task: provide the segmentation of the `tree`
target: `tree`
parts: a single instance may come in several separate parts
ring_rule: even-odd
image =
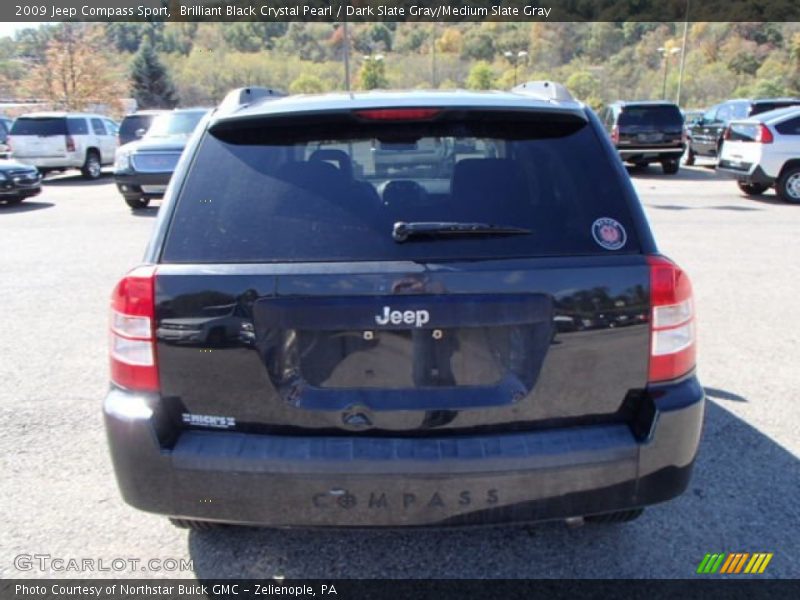
[[[132,93],[138,107],[143,109],[152,108],[174,108],[179,103],[175,87],[167,70],[158,57],[150,42],[146,38],[140,46],[139,50],[135,56],[131,66],[131,75]]]
[[[495,80],[495,76],[490,64],[485,61],[478,61],[470,70],[466,83],[468,88],[478,90],[486,90],[494,87]]]
[[[289,87],[289,91],[291,94],[316,93],[321,93],[325,91],[325,85],[323,81],[314,75],[306,73],[303,73],[292,82]]]
[[[125,94],[124,77],[115,64],[106,56],[103,35],[95,25],[64,23],[56,29],[46,48],[42,62],[34,67],[25,83],[25,88],[32,96],[46,99],[62,109],[70,111],[83,110],[93,105],[103,105],[115,109],[119,108],[121,97]]]
[[[364,62],[359,73],[360,88],[369,90],[388,87],[388,81],[385,72],[385,68],[384,61],[374,57],[369,57]]]

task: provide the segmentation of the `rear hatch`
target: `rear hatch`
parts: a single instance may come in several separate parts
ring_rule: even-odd
[[[619,147],[666,148],[680,146],[682,142],[683,130],[683,117],[678,107],[674,105],[637,105],[624,105],[619,116],[617,124],[619,135]]]
[[[580,110],[459,111],[414,109],[220,121],[204,136],[168,223],[156,276],[156,338],[161,390],[179,423],[218,423],[254,431],[425,435],[478,430],[511,430],[627,419],[626,399],[647,384],[649,348],[648,314],[649,272],[629,207],[636,201],[598,135]],[[434,158],[410,163],[403,158],[403,145],[429,146],[437,140],[453,148],[453,159],[446,169]],[[385,151],[377,170],[373,147]],[[399,156],[391,163],[393,144]]]
[[[68,136],[80,133],[81,123],[85,129],[85,120],[79,119],[68,119],[64,117],[39,117],[30,116],[17,118],[11,130],[13,156],[20,159],[29,158],[61,158],[67,155]]]
[[[724,136],[724,141],[719,162],[719,168],[734,171],[749,172],[753,166],[760,162],[763,148],[761,141],[764,134],[763,130],[767,126],[757,121],[736,121],[729,124]]]

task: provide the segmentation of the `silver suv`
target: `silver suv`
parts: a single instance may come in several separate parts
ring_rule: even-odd
[[[718,169],[736,178],[740,189],[748,195],[758,195],[774,186],[777,196],[789,203],[800,203],[800,106],[770,111],[749,119],[731,122],[725,132]]]

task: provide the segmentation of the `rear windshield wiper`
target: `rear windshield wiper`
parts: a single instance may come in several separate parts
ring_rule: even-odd
[[[531,230],[524,228],[512,226],[491,224],[478,222],[404,222],[400,221],[395,223],[393,227],[392,236],[396,242],[401,243],[413,237],[434,236],[497,236],[530,234]]]

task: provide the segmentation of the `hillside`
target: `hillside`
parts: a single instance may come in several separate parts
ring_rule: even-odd
[[[151,40],[161,62],[168,70],[182,105],[206,105],[218,101],[228,89],[242,85],[265,84],[298,93],[343,89],[343,29],[335,23],[117,23],[44,27],[19,31],[14,38],[0,39],[0,95],[4,98],[36,97],[72,105],[131,94],[130,63],[144,38]],[[390,87],[395,88],[439,87],[508,88],[517,80],[547,78],[563,82],[580,98],[595,106],[617,99],[645,99],[676,98],[684,24],[680,23],[487,23],[369,23],[350,25],[352,88]],[[681,105],[698,108],[732,96],[800,95],[800,23],[694,23],[689,25]],[[75,89],[59,73],[69,52],[82,53],[86,68],[96,80],[88,92]]]

